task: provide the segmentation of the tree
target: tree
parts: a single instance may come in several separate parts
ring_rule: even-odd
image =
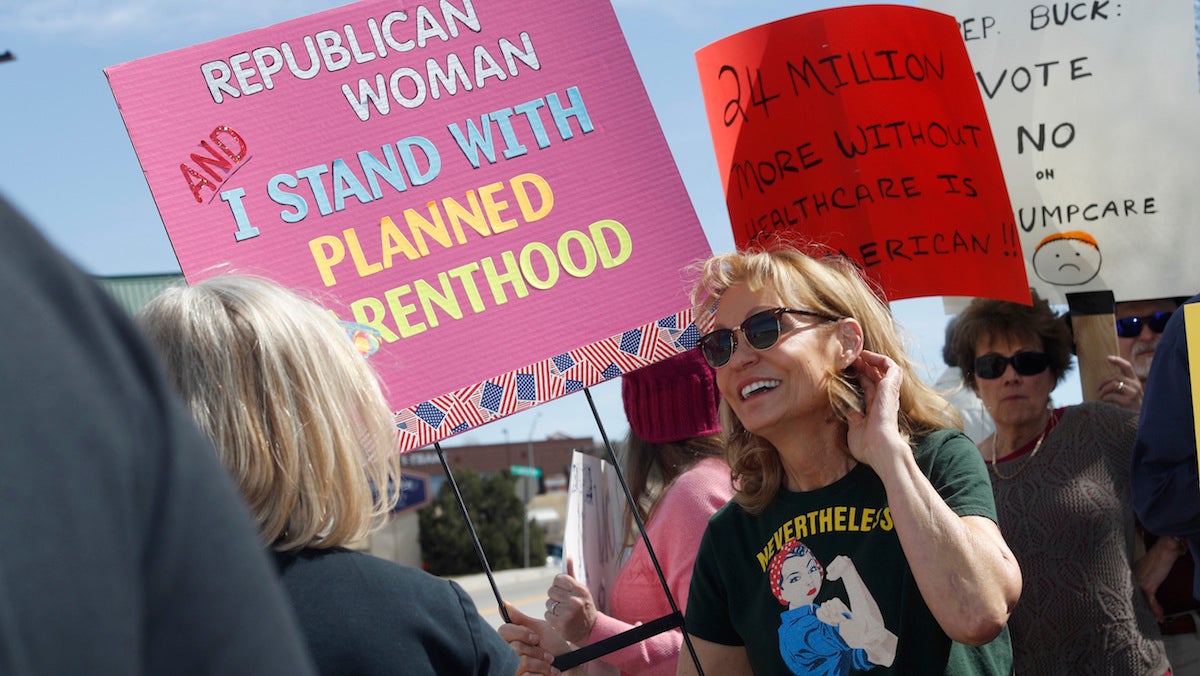
[[[524,564],[524,541],[523,520],[525,513],[524,503],[516,494],[516,479],[507,473],[496,473],[484,476],[468,468],[455,471],[457,483],[490,566],[494,571],[520,567]],[[447,480],[431,502],[418,510],[419,540],[425,563],[431,573],[441,576],[448,576],[484,572],[456,499],[452,485]],[[544,529],[531,518],[529,526],[530,565],[542,565],[545,559]]]

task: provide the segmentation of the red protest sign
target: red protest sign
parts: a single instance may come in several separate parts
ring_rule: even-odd
[[[1029,303],[1028,283],[1010,203],[987,117],[957,24],[949,15],[901,6],[857,6],[810,13],[749,29],[707,46],[696,54],[707,114],[736,243],[740,249],[783,239],[818,245],[854,259],[894,299],[934,295],[984,296]]]

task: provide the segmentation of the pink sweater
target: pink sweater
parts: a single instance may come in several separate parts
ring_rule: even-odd
[[[691,575],[701,536],[710,517],[733,496],[729,467],[720,458],[705,458],[676,480],[660,500],[645,528],[668,586],[679,610],[685,612]],[[612,615],[598,614],[588,642],[598,641],[670,613],[670,607],[640,534],[629,558],[619,572],[609,597]],[[681,631],[674,629],[605,656],[600,661],[619,667],[624,674],[650,675],[674,675],[683,642]]]

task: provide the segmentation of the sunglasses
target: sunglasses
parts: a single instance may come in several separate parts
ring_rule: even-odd
[[[748,317],[737,327],[732,329],[724,328],[715,330],[701,337],[698,344],[706,361],[714,368],[722,367],[729,362],[738,345],[735,331],[740,331],[750,346],[757,350],[765,350],[776,344],[781,333],[780,316],[786,313],[814,317],[827,321],[837,321],[838,318],[810,311],[784,308],[760,311]]]
[[[1116,327],[1117,335],[1122,338],[1134,338],[1140,336],[1144,327],[1148,327],[1155,333],[1162,333],[1173,312],[1168,310],[1141,317],[1128,317],[1116,320]]]
[[[1031,376],[1039,374],[1046,370],[1050,364],[1045,352],[1023,351],[1006,358],[996,353],[991,353],[977,357],[974,363],[974,372],[977,377],[989,380],[1001,377],[1007,369],[1008,365],[1012,365],[1017,374],[1024,376]]]

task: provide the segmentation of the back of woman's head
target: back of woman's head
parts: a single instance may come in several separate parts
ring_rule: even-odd
[[[692,292],[692,301],[697,310],[697,323],[707,330],[724,292],[743,285],[753,292],[772,289],[787,307],[807,310],[831,317],[856,319],[863,329],[863,349],[885,355],[895,361],[904,375],[900,395],[899,430],[907,440],[940,428],[962,426],[957,415],[944,399],[929,387],[917,375],[905,351],[903,338],[886,305],[850,260],[838,256],[816,258],[794,248],[784,247],[767,250],[755,250],[717,255],[704,263]],[[727,457],[742,486],[737,499],[750,510],[763,507],[773,496],[783,475],[773,448],[767,441],[749,433],[726,404],[722,405],[722,422],[727,441]],[[829,398],[831,415],[844,426],[850,408],[861,408],[861,395],[852,369],[830,372]]]
[[[399,488],[397,439],[391,413],[375,373],[334,318],[320,306],[270,281],[254,277],[225,274],[191,286],[170,289],[149,303],[138,315],[139,324],[158,347],[176,387],[244,495],[265,543],[280,551],[345,545],[366,536],[386,516]]]

